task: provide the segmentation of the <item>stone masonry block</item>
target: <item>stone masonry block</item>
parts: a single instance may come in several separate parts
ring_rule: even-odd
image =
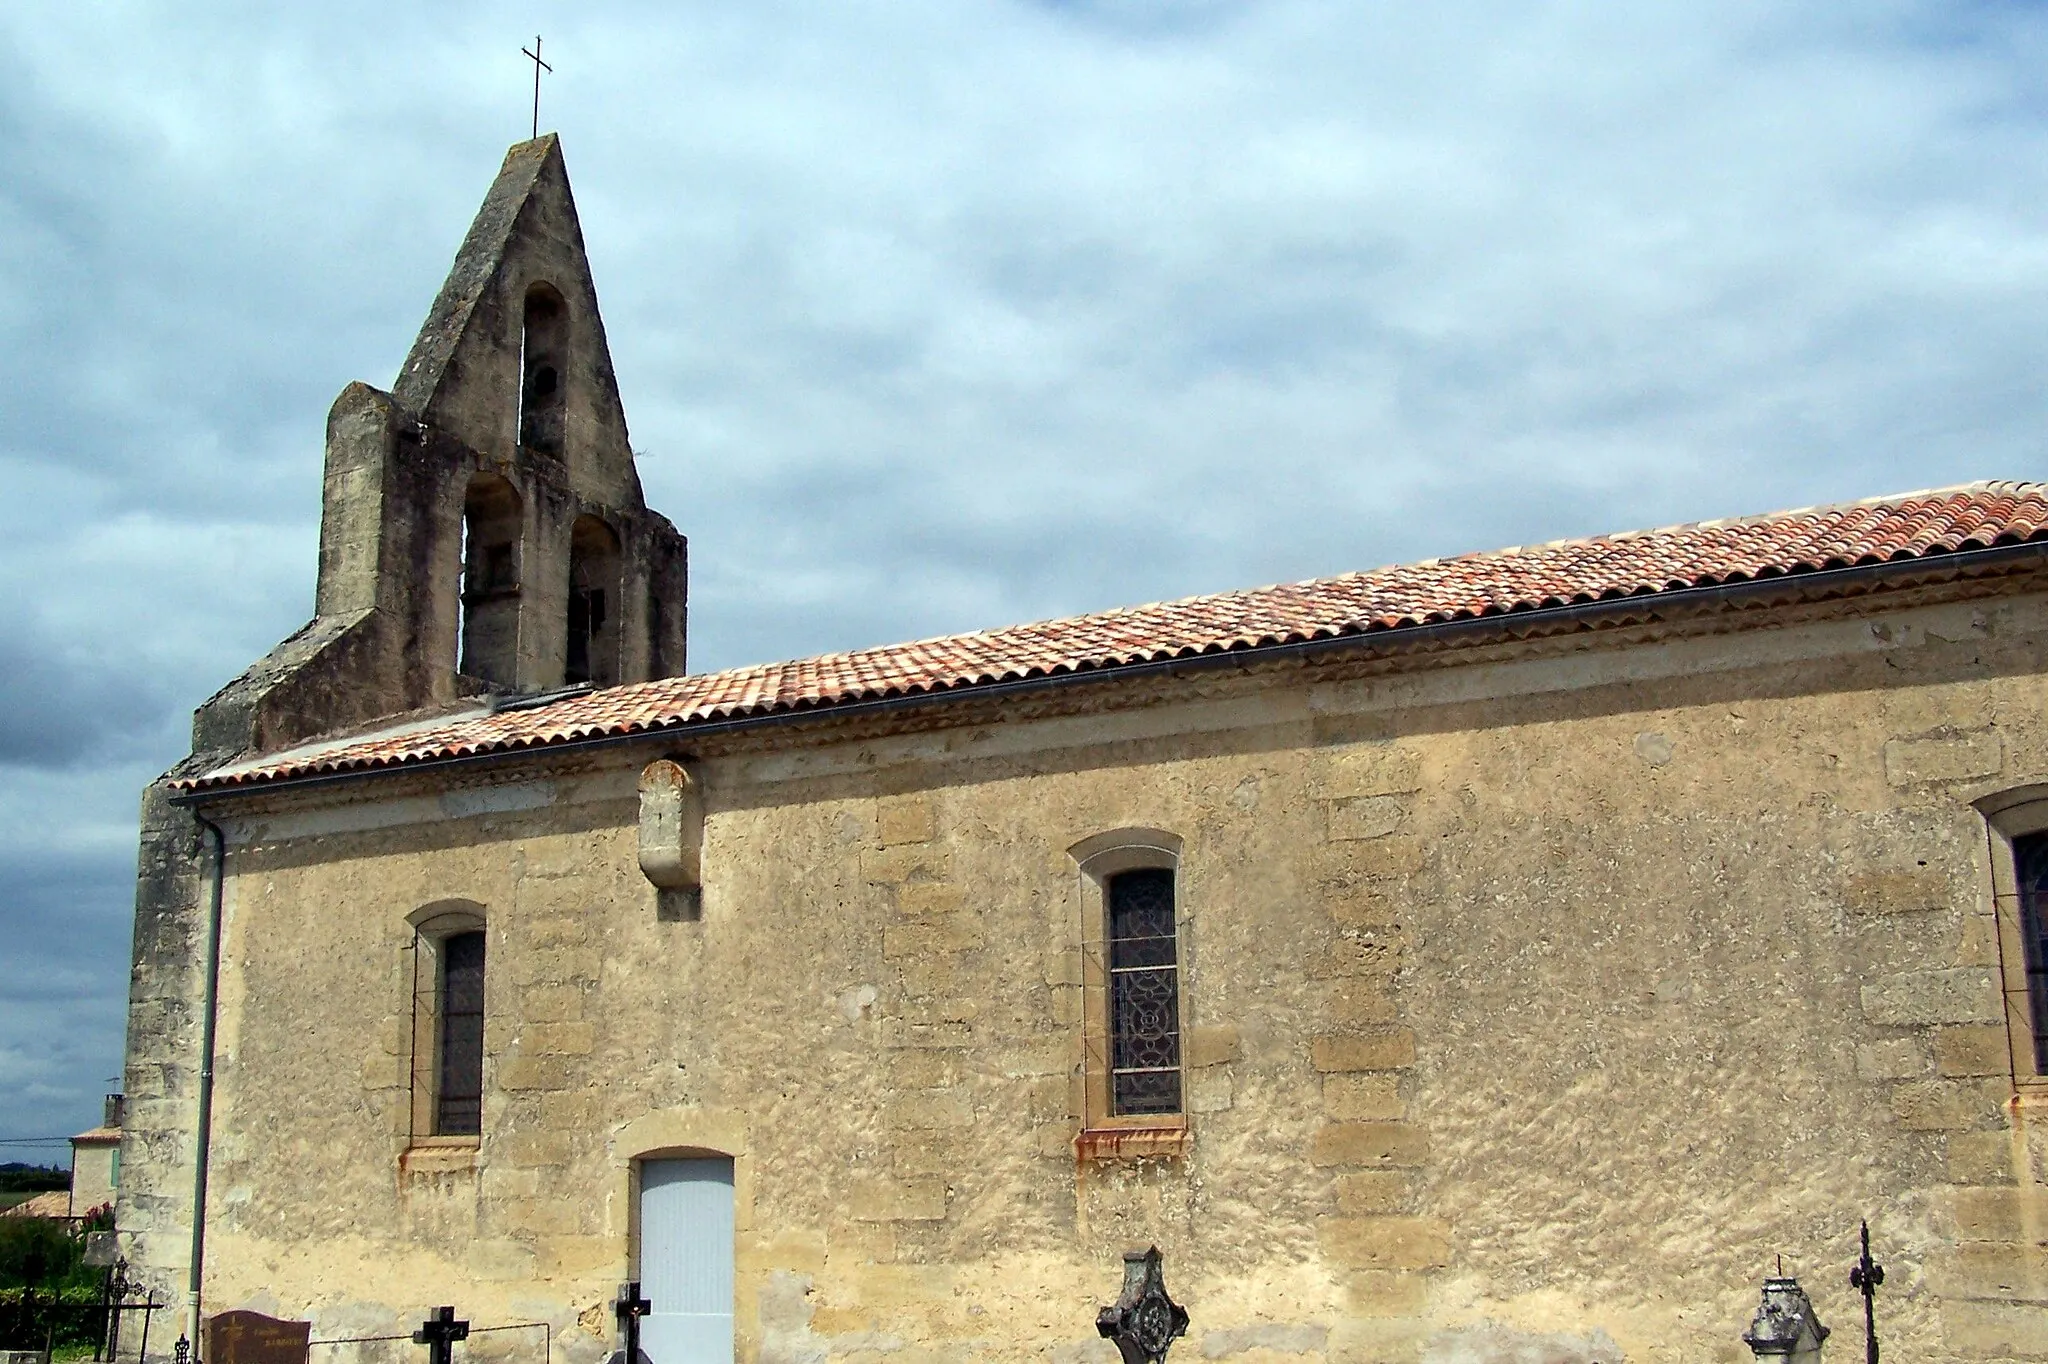
[[[2048,1189],[2034,1186],[1967,1187],[1952,1189],[1952,1211],[1957,1241],[1996,1241],[2048,1245]]]
[[[496,1080],[499,1087],[508,1091],[529,1090],[561,1090],[571,1087],[572,1077],[569,1060],[556,1056],[516,1056],[508,1058],[497,1066]]]
[[[1397,832],[1409,815],[1410,798],[1403,796],[1362,796],[1327,802],[1327,837],[1333,841],[1378,839]]]
[[[877,824],[879,840],[884,846],[929,842],[935,834],[935,818],[929,798],[919,795],[883,799],[877,802]]]
[[[361,1081],[364,1090],[404,1089],[409,1083],[408,1068],[403,1058],[386,1054],[380,1050],[365,1060],[362,1068]]]
[[[589,942],[592,936],[589,920],[581,914],[564,912],[537,917],[522,925],[520,934],[526,946],[532,949],[543,949],[578,946]]]
[[[1898,1084],[1893,1090],[1892,1107],[1901,1127],[1911,1130],[1982,1130],[2001,1123],[2007,1088],[2002,1082],[1996,1084],[1980,1080],[1925,1080]]]
[[[1408,1270],[1363,1269],[1344,1276],[1345,1306],[1356,1316],[1400,1318],[1421,1316],[1426,1309],[1429,1274]]]
[[[905,916],[920,917],[947,915],[957,913],[966,906],[966,893],[964,888],[954,884],[931,881],[918,881],[901,884],[897,891],[897,911]]]
[[[1398,1006],[1389,990],[1391,977],[1353,977],[1334,982],[1327,996],[1326,1013],[1331,1022],[1347,1026],[1392,1024],[1400,1017]]]
[[[533,1248],[522,1242],[499,1238],[480,1238],[469,1241],[466,1252],[467,1270],[473,1277],[490,1282],[517,1282],[529,1280],[534,1276],[536,1260]]]
[[[1392,975],[1400,966],[1401,948],[1394,934],[1351,934],[1340,936],[1319,954],[1310,958],[1307,964],[1308,978],[1322,980]]]
[[[522,1054],[530,1056],[553,1055],[587,1055],[594,1049],[595,1033],[594,1023],[580,1022],[532,1023],[522,1030],[519,1047]]]
[[[1207,1113],[1225,1111],[1232,1107],[1234,1096],[1233,1076],[1228,1069],[1211,1068],[1200,1071],[1192,1072],[1187,1076],[1185,1101],[1189,1113]]]
[[[1981,1242],[1947,1248],[1930,1263],[1929,1285],[1944,1298],[2048,1304],[2048,1248],[2036,1245],[2017,1245]]]
[[[1996,915],[1970,912],[1963,915],[1953,963],[1957,966],[1973,966],[1998,967],[2001,961]]]
[[[1233,1062],[1238,1059],[1240,1052],[1240,1034],[1237,1025],[1208,1025],[1189,1028],[1183,1036],[1183,1063],[1192,1069]]]
[[[905,1089],[943,1089],[957,1083],[960,1075],[960,1062],[957,1054],[944,1051],[899,1051],[890,1058],[888,1070],[890,1079],[895,1085]]]
[[[1340,1072],[1397,1069],[1412,1065],[1416,1058],[1414,1033],[1408,1028],[1389,1028],[1373,1032],[1354,1035],[1326,1035],[1315,1038],[1311,1044],[1311,1059],[1316,1070],[1324,1072]]]
[[[1361,882],[1343,888],[1325,897],[1325,907],[1330,916],[1340,925],[1366,927],[1394,926],[1399,923],[1403,912],[1392,887],[1388,882]]]
[[[878,1180],[858,1189],[851,1200],[852,1217],[862,1221],[940,1221],[946,1216],[946,1192],[944,1179],[935,1176],[906,1180]]]
[[[1346,1215],[1355,1217],[1408,1211],[1414,1197],[1414,1185],[1408,1173],[1396,1171],[1370,1170],[1340,1174],[1335,1182],[1339,1209]]]
[[[1412,750],[1384,743],[1359,745],[1327,751],[1324,759],[1323,794],[1332,798],[1411,793],[1421,790],[1419,754]]]
[[[1391,1072],[1326,1073],[1322,1082],[1323,1103],[1326,1116],[1337,1121],[1398,1121],[1406,1116],[1406,1104],[1400,1093],[1398,1076]]]
[[[939,921],[909,921],[888,926],[884,930],[883,956],[888,960],[928,960],[938,955],[975,949],[983,944],[982,924],[975,920],[959,918]]]
[[[1861,1002],[1864,1015],[1872,1023],[1890,1026],[1921,1026],[1946,1023],[1995,1022],[2001,1019],[2001,1003],[1995,973],[1985,968],[1956,968],[1943,970],[1909,972],[1883,977],[1861,988]]]
[[[951,852],[942,846],[927,844],[906,844],[880,849],[867,849],[860,853],[861,874],[866,882],[877,885],[900,884],[917,880],[942,881],[949,879],[951,872]]]
[[[1908,870],[1869,871],[1853,874],[1843,880],[1842,901],[1851,912],[1869,915],[1885,915],[1945,910],[1950,907],[1950,887],[1946,877],[1933,869],[1917,868]]]
[[[914,1048],[953,1048],[969,1046],[973,1039],[973,1029],[965,1022],[912,1023],[899,1019],[885,1019],[882,1023],[881,1033],[884,1046],[891,1049]]]
[[[1415,835],[1390,834],[1384,837],[1361,841],[1336,841],[1322,846],[1316,859],[1318,879],[1326,894],[1345,894],[1357,886],[1388,878],[1411,876],[1426,867],[1430,847],[1429,842]]]
[[[1935,1034],[1935,1066],[1941,1075],[1953,1077],[1981,1077],[2010,1075],[2012,1065],[2006,1028],[1999,1024],[1978,1024],[1941,1028]]]
[[[2035,1305],[1984,1302],[1950,1301],[1942,1304],[1943,1335],[1949,1349],[1963,1356],[1996,1359],[2027,1359],[2048,1358],[2048,1312]]]
[[[553,982],[595,981],[600,977],[603,963],[601,955],[595,948],[580,947],[540,950],[514,954],[511,972],[514,983],[522,985]]]
[[[1917,1037],[1891,1039],[1859,1045],[1856,1051],[1856,1069],[1859,1077],[1868,1080],[1916,1079],[1928,1074],[1930,1067],[1926,1045]]]
[[[583,991],[579,987],[562,985],[534,985],[526,988],[520,993],[518,1009],[520,1016],[528,1022],[564,1022],[580,1020],[583,1012]]]
[[[525,1131],[512,1134],[495,1143],[494,1153],[511,1166],[528,1167],[570,1164],[575,1154],[577,1144],[568,1132],[542,1131]]]
[[[2002,741],[1997,733],[1984,732],[1953,737],[1894,739],[1884,744],[1883,757],[1887,780],[1895,786],[1977,779],[1997,774],[2003,767]]]
[[[965,1127],[972,1121],[973,1111],[967,1095],[959,1090],[940,1090],[899,1095],[886,1105],[884,1114],[887,1125],[895,1129],[924,1131]]]
[[[1425,1130],[1411,1124],[1395,1122],[1347,1122],[1327,1124],[1316,1132],[1311,1149],[1311,1162],[1319,1167],[1350,1166],[1413,1167],[1425,1165],[1429,1154],[1429,1139]]]
[[[1324,1258],[1336,1264],[1349,1267],[1400,1269],[1428,1268],[1449,1263],[1450,1227],[1440,1219],[1405,1216],[1376,1217],[1330,1217],[1318,1219],[1318,1239]]]
[[[2013,1141],[2012,1133],[2006,1130],[1970,1133],[1951,1133],[1946,1139],[1947,1178],[1953,1183],[1971,1185],[2011,1184],[2015,1181]]]

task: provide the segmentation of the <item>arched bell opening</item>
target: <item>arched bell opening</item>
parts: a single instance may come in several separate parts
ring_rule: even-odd
[[[565,409],[568,311],[563,297],[553,286],[543,282],[530,285],[524,300],[520,373],[520,444],[528,449],[558,455],[562,453]]]
[[[459,672],[507,689],[515,685],[519,632],[522,514],[521,498],[510,482],[496,474],[480,473],[471,478],[465,497],[463,519]]]
[[[620,679],[619,646],[620,568],[621,556],[618,538],[606,523],[595,516],[579,516],[572,525],[569,577],[567,647],[564,676],[567,683],[587,682],[600,687],[616,684]]]

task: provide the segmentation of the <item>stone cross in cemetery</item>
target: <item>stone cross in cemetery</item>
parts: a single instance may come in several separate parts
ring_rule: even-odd
[[[204,1358],[210,1364],[307,1364],[311,1322],[280,1320],[254,1311],[232,1310],[213,1315],[206,1323]]]
[[[1118,1302],[1101,1310],[1096,1323],[1099,1335],[1116,1343],[1125,1364],[1161,1364],[1173,1340],[1186,1332],[1190,1315],[1170,1298],[1163,1286],[1162,1255],[1155,1245],[1144,1251],[1127,1251],[1124,1256],[1124,1284]]]
[[[430,1364],[452,1364],[452,1347],[455,1342],[465,1340],[469,1333],[469,1321],[455,1319],[455,1308],[443,1304],[412,1334],[413,1343],[427,1345],[430,1351]]]

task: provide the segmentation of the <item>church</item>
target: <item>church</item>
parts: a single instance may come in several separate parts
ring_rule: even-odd
[[[1862,1301],[1847,1282],[1864,1218],[1888,1273],[1875,1307],[1888,1357],[1951,1361],[2048,1358],[2048,485],[1999,482],[1484,553],[723,672],[688,671],[686,541],[643,500],[561,149],[552,135],[512,147],[391,390],[348,385],[328,415],[315,618],[199,708],[191,752],[143,801],[117,1222],[131,1271],[198,1321],[237,1307],[310,1322],[316,1364],[425,1358],[404,1335],[441,1303],[472,1325],[458,1360],[598,1364],[621,1347],[620,1285],[638,1283],[652,1364],[1116,1360],[1095,1315],[1120,1292],[1125,1252],[1155,1246],[1188,1326],[1172,1357],[1242,1364],[1665,1364],[1737,1360],[1765,1276],[1798,1276],[1842,1353],[1860,1348]]]

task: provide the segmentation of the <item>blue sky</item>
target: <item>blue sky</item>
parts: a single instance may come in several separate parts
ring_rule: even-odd
[[[528,132],[530,38],[547,35],[542,126],[562,132],[648,497],[692,538],[692,664],[704,669],[1530,541],[1827,502],[1986,477],[2043,477],[2048,404],[2048,19],[2032,4],[1401,4],[1164,0],[466,5],[17,4],[0,13],[0,345],[11,376],[0,405],[0,1138],[55,1136],[90,1125],[119,1059],[137,792],[183,751],[189,711],[311,611],[323,414],[348,380],[389,384],[506,146]]]

